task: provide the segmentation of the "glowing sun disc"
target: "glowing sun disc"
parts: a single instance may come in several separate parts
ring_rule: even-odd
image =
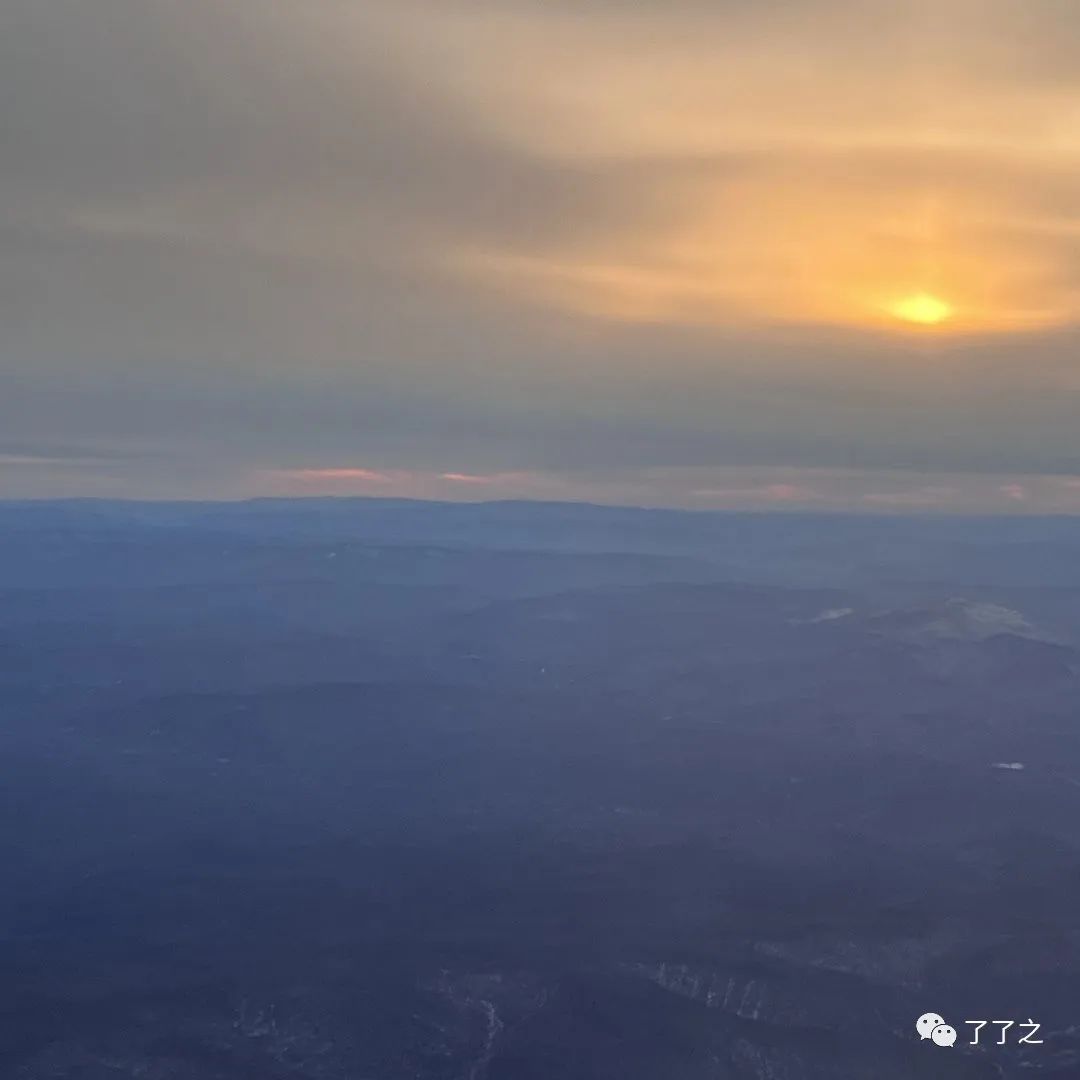
[[[948,320],[953,313],[952,306],[939,298],[928,294],[922,293],[903,298],[890,306],[890,313],[901,320],[922,325],[936,325]]]

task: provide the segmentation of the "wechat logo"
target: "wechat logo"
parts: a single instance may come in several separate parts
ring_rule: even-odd
[[[916,1022],[916,1028],[921,1040],[931,1039],[937,1046],[950,1047],[956,1043],[957,1035],[956,1030],[945,1022],[944,1018],[938,1014],[932,1013],[925,1013]]]
[[[1039,1022],[1029,1019],[1026,1023],[1009,1020],[964,1020],[962,1025],[972,1028],[972,1039],[965,1045],[980,1046],[980,1036],[982,1029],[988,1026],[1000,1028],[1000,1033],[995,1045],[1004,1046],[1011,1042],[1029,1045],[1042,1045],[1044,1040],[1036,1037],[1042,1026]],[[940,1014],[926,1013],[919,1017],[915,1024],[917,1032],[921,1040],[931,1040],[936,1046],[951,1047],[957,1043],[957,1030],[947,1023]],[[1018,1039],[1015,1032],[1010,1038],[1008,1033],[1014,1028],[1028,1032],[1022,1037]]]

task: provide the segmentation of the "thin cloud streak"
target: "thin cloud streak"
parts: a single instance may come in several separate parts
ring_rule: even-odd
[[[426,470],[377,470],[355,467],[268,470],[260,475],[256,485],[259,494],[292,495],[369,495],[473,501],[480,500],[530,498],[723,510],[799,510],[889,513],[1047,513],[1080,514],[1080,476],[1003,476],[992,474],[953,474],[933,480],[911,471],[758,467],[654,469],[595,478],[578,475],[511,472],[484,475]]]

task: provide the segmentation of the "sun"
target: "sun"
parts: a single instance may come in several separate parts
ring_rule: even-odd
[[[891,304],[888,309],[891,314],[902,321],[927,326],[938,325],[948,320],[954,313],[953,307],[946,301],[927,293],[920,293],[905,297]]]

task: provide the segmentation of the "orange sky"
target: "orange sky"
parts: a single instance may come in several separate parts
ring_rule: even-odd
[[[1076,21],[1065,4],[958,0],[908,3],[808,3],[624,5],[447,4],[434,15],[430,4],[409,3],[372,21],[405,63],[421,63],[470,122],[530,155],[576,170],[608,172],[620,214],[576,234],[500,248],[465,239],[455,252],[465,270],[543,302],[614,320],[734,324],[811,323],[902,333],[912,325],[896,315],[912,297],[930,295],[950,308],[937,332],[977,334],[1030,331],[1074,321],[1080,311],[1076,266],[1080,103],[1073,73],[1063,70],[1077,44]]]
[[[1080,12],[1073,0],[436,0],[319,0],[313,3],[8,0],[0,17],[0,86],[9,119],[0,169],[0,313],[6,393],[0,401],[0,493],[245,493],[279,482],[411,488],[540,496],[553,486],[581,498],[639,491],[646,500],[724,503],[764,489],[767,503],[841,474],[826,502],[925,498],[1015,510],[1010,484],[1080,475],[1080,182]],[[711,470],[714,479],[683,485],[686,470]]]

